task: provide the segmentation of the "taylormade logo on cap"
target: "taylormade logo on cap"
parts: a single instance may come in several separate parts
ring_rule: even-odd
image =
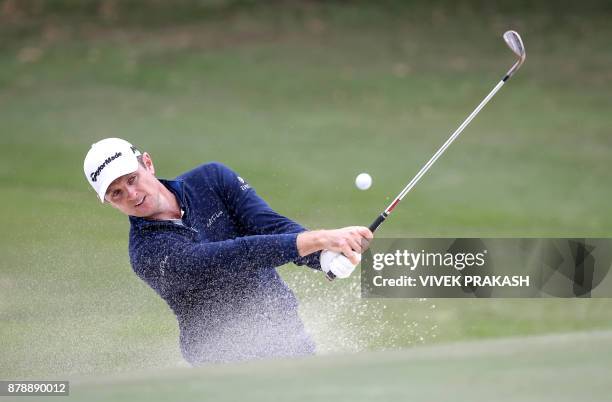
[[[123,154],[121,152],[117,152],[116,154],[106,159],[103,164],[98,167],[98,168],[95,172],[91,173],[91,181],[96,182],[101,170],[113,160],[117,158]]]
[[[107,138],[92,145],[84,160],[84,172],[90,184],[94,189],[103,203],[107,187],[116,179],[127,174],[132,173],[138,169],[138,161],[137,157],[141,154],[133,145],[123,139],[115,138]]]

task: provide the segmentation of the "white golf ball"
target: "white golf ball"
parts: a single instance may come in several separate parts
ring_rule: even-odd
[[[366,190],[370,188],[372,184],[372,178],[369,174],[365,173],[361,173],[356,177],[355,182],[356,187],[361,190]]]

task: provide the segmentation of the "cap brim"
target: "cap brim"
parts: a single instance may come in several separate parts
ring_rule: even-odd
[[[107,177],[105,176],[99,188],[98,196],[102,203],[104,203],[106,191],[112,182],[121,176],[135,172],[138,168],[139,162],[135,157],[129,161],[122,166],[112,171],[112,173],[109,173]]]

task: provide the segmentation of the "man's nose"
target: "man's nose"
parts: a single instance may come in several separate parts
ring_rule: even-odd
[[[136,189],[132,186],[127,186],[127,188],[126,190],[128,195],[128,199],[131,200],[136,199],[137,195],[137,193]]]

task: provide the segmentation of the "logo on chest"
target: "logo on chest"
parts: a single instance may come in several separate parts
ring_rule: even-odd
[[[211,225],[215,223],[219,217],[223,215],[223,211],[220,210],[220,211],[215,212],[208,220],[207,224],[206,225],[207,228],[211,227]]]
[[[242,177],[238,176],[237,177],[237,178],[240,184],[241,184],[240,187],[241,190],[244,191],[250,188],[250,186]]]

